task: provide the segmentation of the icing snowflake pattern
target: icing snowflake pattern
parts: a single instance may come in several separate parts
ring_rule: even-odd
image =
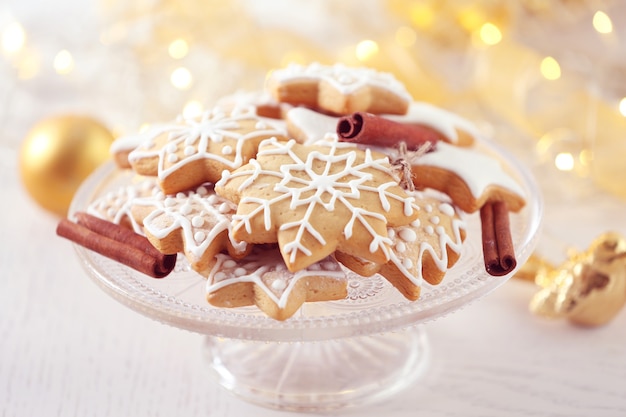
[[[269,242],[278,242],[285,261],[290,270],[296,270],[307,266],[332,253],[339,247],[351,253],[366,252],[363,256],[374,261],[388,261],[391,242],[386,231],[387,225],[407,224],[416,217],[412,205],[414,199],[406,194],[391,174],[389,162],[386,156],[336,141],[320,142],[314,146],[299,145],[293,140],[284,142],[269,138],[260,145],[257,157],[247,165],[231,173],[225,172],[216,189],[218,193],[226,187],[234,188],[236,197],[240,198],[237,214],[233,218],[233,230],[237,239],[244,240],[265,235]]]
[[[157,175],[164,191],[168,194],[178,192],[207,181],[215,182],[219,179],[222,171],[235,169],[246,163],[248,159],[254,156],[259,142],[273,136],[284,137],[285,132],[270,125],[255,115],[254,108],[247,106],[241,106],[228,113],[218,108],[205,112],[199,118],[180,118],[176,124],[159,128],[162,134],[153,136],[130,154],[129,159],[138,172],[145,175]],[[150,165],[149,172],[142,171],[140,160],[159,158],[156,170]],[[203,175],[199,177],[189,175],[200,166]],[[172,183],[176,182],[175,188],[171,188],[167,183],[170,177]],[[195,184],[185,183],[191,179]]]

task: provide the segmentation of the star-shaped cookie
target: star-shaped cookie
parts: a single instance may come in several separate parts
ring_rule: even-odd
[[[346,266],[361,275],[368,276],[377,273],[383,276],[409,300],[418,300],[424,280],[434,286],[440,283],[448,269],[456,263],[460,256],[466,234],[466,224],[452,205],[442,200],[442,198],[414,191],[409,193],[415,197],[414,209],[418,212],[418,218],[407,225],[388,228],[388,235],[392,241],[389,261],[383,264],[375,264],[340,252],[336,253],[337,259]]]
[[[328,257],[296,272],[288,271],[276,247],[260,247],[256,246],[252,253],[241,260],[237,260],[225,254],[218,254],[215,262],[208,274],[206,287],[207,299],[210,304],[220,307],[237,307],[255,304],[270,317],[279,320],[284,320],[292,316],[304,302],[322,301],[344,299],[347,294],[347,279],[344,271],[334,258]]]
[[[139,174],[157,176],[162,189],[167,195],[187,190],[205,182],[216,182],[221,176],[222,171],[236,169],[244,164],[255,155],[259,143],[264,139],[272,137],[285,138],[286,132],[269,124],[266,119],[262,119],[256,115],[251,107],[247,106],[242,108],[237,107],[228,114],[218,107],[211,111],[207,111],[197,118],[184,118],[166,128],[158,127],[162,130],[129,154],[128,159],[134,170]]]
[[[205,184],[191,191],[178,193],[174,195],[165,195],[161,193],[155,196],[135,199],[132,206],[133,216],[143,219],[143,224],[145,235],[156,248],[164,254],[183,252],[194,270],[203,273],[214,263],[214,258],[217,253],[224,251],[237,258],[245,256],[251,250],[251,245],[234,240],[231,234],[232,215],[236,212],[236,206],[231,202],[215,194],[210,184]]]

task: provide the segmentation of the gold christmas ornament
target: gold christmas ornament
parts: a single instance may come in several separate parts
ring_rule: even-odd
[[[613,231],[602,235],[595,239],[587,251],[573,254],[569,260],[559,267],[551,269],[545,268],[539,269],[534,281],[543,288],[535,294],[530,303],[530,310],[537,315],[549,318],[566,318],[573,323],[585,326],[599,326],[607,323],[614,318],[626,303],[626,239]]]
[[[24,186],[32,197],[44,208],[61,216],[65,216],[75,192],[80,184],[92,171],[109,158],[109,148],[114,138],[111,132],[99,122],[89,117],[73,115],[63,115],[42,120],[33,127],[23,141],[20,156],[20,171]]]

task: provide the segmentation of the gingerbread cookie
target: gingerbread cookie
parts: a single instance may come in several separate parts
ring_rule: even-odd
[[[165,195],[161,193],[152,197],[133,199],[132,204],[132,212],[135,217],[142,218],[145,235],[160,252],[170,254],[180,252],[184,253],[193,269],[202,273],[212,265],[215,255],[220,252],[226,251],[235,258],[241,258],[249,252],[251,245],[237,241],[231,236],[231,226],[232,216],[236,210],[236,205],[215,194],[210,184],[205,184],[192,191],[178,193],[174,195]]]
[[[252,253],[243,259],[237,260],[225,254],[218,254],[215,262],[208,274],[206,287],[208,303],[220,307],[236,307],[256,305],[269,316],[278,320],[284,320],[290,317],[306,302],[337,300],[345,298],[347,294],[347,278],[340,265],[330,256],[296,272],[289,271],[276,247],[255,247]]]
[[[473,149],[454,146],[443,142],[438,142],[433,150],[410,160],[414,185],[419,189],[430,188],[442,191],[453,199],[454,204],[466,212],[471,213],[477,211],[488,201],[506,201],[509,210],[517,212],[525,205],[524,192],[518,183],[504,171],[499,161],[483,153]]]
[[[381,274],[409,300],[415,300],[419,298],[422,284],[425,281],[433,285],[439,284],[443,278],[447,270],[453,266],[459,258],[466,234],[466,226],[453,206],[438,197],[426,196],[418,192],[409,193],[415,198],[414,208],[418,213],[418,218],[407,225],[388,228],[388,235],[392,240],[392,244],[389,261],[384,264],[375,264],[340,252],[336,254],[338,260],[352,270],[361,275],[367,276],[377,273]]]
[[[383,263],[388,261],[391,241],[387,234],[387,227],[408,224],[418,216],[412,207],[413,199],[398,184],[387,158],[383,155],[336,141],[322,142],[309,146],[299,144],[294,140],[282,142],[272,138],[261,143],[257,157],[244,166],[232,172],[226,172],[216,186],[217,193],[238,204],[237,213],[233,218],[233,233],[236,239],[253,243],[278,243],[289,271],[296,271],[314,263],[338,250],[352,255],[361,256],[373,262]]]
[[[132,207],[136,199],[145,198],[151,198],[161,194],[157,181],[153,178],[144,178],[132,184],[109,192],[95,200],[88,206],[87,213],[113,223],[121,225],[131,229],[136,233],[143,234],[142,217],[133,216]]]
[[[365,111],[373,113],[405,114],[411,101],[410,95],[405,88],[393,75],[368,68],[358,67],[349,67],[339,64],[331,66],[326,66],[315,63],[307,66],[293,64],[283,69],[278,69],[271,72],[268,78],[266,87],[278,101],[320,109],[326,112],[342,115],[358,111]]]
[[[243,165],[255,155],[259,143],[264,139],[271,137],[285,138],[285,132],[268,125],[247,108],[235,108],[229,115],[218,108],[214,111],[207,111],[198,118],[182,119],[175,125],[149,140],[130,153],[128,158],[134,170],[139,174],[157,176],[162,189],[167,195],[187,190],[205,182],[214,182],[220,179],[222,171],[235,169]]]

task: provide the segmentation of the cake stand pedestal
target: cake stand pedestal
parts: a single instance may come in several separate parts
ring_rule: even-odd
[[[428,346],[423,325],[399,331],[375,335],[336,339],[323,342],[292,342],[274,343],[228,339],[211,336],[205,336],[204,352],[214,378],[225,388],[245,400],[265,407],[303,411],[322,411],[370,403],[389,397],[416,381],[427,367],[429,356]]]

